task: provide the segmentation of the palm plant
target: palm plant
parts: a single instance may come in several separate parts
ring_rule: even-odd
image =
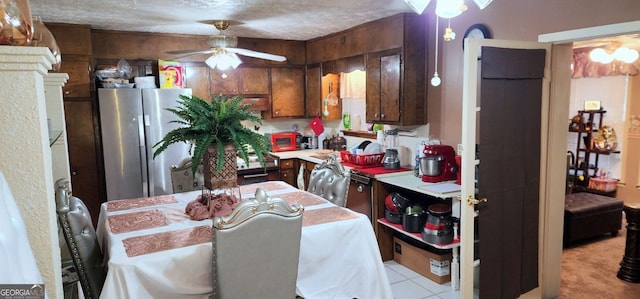
[[[251,104],[242,104],[243,98],[238,96],[232,97],[221,95],[211,97],[211,101],[206,101],[196,96],[190,96],[180,95],[177,108],[167,108],[167,110],[175,114],[179,119],[170,122],[184,125],[167,133],[164,138],[154,145],[154,158],[166,149],[169,145],[179,142],[191,143],[190,151],[192,155],[192,173],[195,175],[200,161],[210,145],[215,145],[218,157],[224,157],[225,152],[224,147],[228,144],[233,145],[242,159],[249,164],[249,147],[253,148],[261,164],[265,166],[264,155],[268,153],[266,137],[242,125],[242,121],[249,121],[261,124],[262,122],[257,112],[249,111]],[[215,173],[219,173],[223,169],[224,159],[217,159]]]

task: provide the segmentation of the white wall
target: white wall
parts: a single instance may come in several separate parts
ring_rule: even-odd
[[[601,102],[601,106],[607,111],[604,116],[603,121],[603,125],[608,125],[613,127],[618,138],[618,143],[617,150],[623,149],[624,119],[624,99],[626,87],[626,76],[607,76],[599,78],[580,78],[571,80],[571,94],[568,119],[570,120],[580,110],[584,109],[584,102],[596,100]],[[599,159],[599,168],[611,173],[611,177],[619,180],[621,173],[621,169],[622,163],[620,154],[612,154],[610,155],[601,155]],[[577,133],[569,133],[567,143],[567,150],[576,152]]]

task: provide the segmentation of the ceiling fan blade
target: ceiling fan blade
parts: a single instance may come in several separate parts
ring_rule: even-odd
[[[191,55],[200,54],[209,54],[213,52],[213,50],[212,49],[202,50],[197,50],[190,49],[186,50],[182,50],[168,51],[165,53],[178,55],[183,54],[187,54]]]
[[[278,55],[265,53],[246,49],[238,48],[225,48],[227,51],[246,56],[263,59],[281,62],[287,61],[286,57]]]

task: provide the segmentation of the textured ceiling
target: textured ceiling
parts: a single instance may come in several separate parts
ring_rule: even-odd
[[[90,24],[95,29],[205,35],[211,35],[219,33],[212,25],[205,24],[207,20],[223,19],[235,21],[240,24],[230,26],[225,34],[242,37],[296,40],[307,40],[344,30],[360,24],[402,12],[412,12],[403,0],[209,0],[63,0],[30,0],[31,15],[41,17],[44,22],[83,24]]]

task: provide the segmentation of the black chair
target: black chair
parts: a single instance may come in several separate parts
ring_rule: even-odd
[[[83,292],[85,298],[98,298],[103,287],[107,271],[102,265],[103,257],[89,211],[81,199],[70,195],[67,186],[68,182],[65,178],[56,182],[57,187],[56,194],[56,207],[59,224],[62,230],[67,247],[71,255]]]

